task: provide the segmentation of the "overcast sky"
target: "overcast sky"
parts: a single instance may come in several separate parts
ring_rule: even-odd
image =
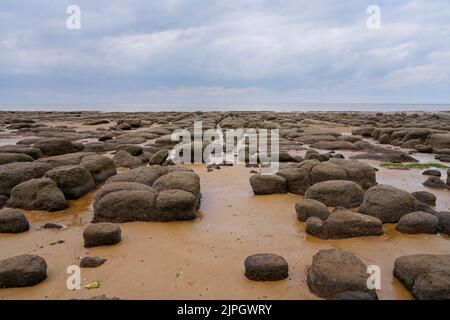
[[[0,2],[0,104],[4,110],[9,105],[38,106],[115,106],[138,105],[161,106],[226,105],[317,102],[418,103],[450,103],[450,0],[386,0],[382,1],[348,0],[317,0],[313,1],[289,0],[95,0],[16,0]],[[67,7],[73,3],[81,8],[81,30],[66,29]],[[369,16],[366,11],[369,4],[381,7],[381,30],[369,30],[365,24]]]

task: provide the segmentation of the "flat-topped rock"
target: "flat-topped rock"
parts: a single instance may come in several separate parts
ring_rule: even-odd
[[[105,222],[93,224],[89,226],[84,230],[83,234],[84,242],[84,246],[87,248],[91,247],[113,245],[119,243],[121,240],[121,231],[120,227],[112,223]]]
[[[42,257],[34,255],[22,255],[0,260],[0,288],[27,287],[36,285],[46,279],[47,275],[47,263]]]
[[[19,233],[23,232],[28,231],[30,226],[28,221],[24,214],[18,210],[10,209],[0,210],[0,233]]]
[[[244,263],[245,267],[245,275],[249,280],[260,281],[275,281],[284,279],[288,277],[288,264],[286,260],[282,257],[274,254],[256,254],[246,258]]]
[[[331,181],[326,181],[315,184],[308,189],[305,194],[305,199],[313,199],[321,202],[330,207],[343,206],[341,207],[351,208],[358,207],[362,203],[364,195],[364,190],[359,185],[354,182],[345,180],[329,180]]]
[[[450,299],[450,255],[417,254],[417,255],[402,256],[395,260],[394,269],[393,273],[413,295],[416,299],[423,300],[446,300]]]
[[[373,298],[378,299],[375,290],[368,289],[367,284],[367,280],[369,276],[366,265],[357,257],[353,254],[349,252],[337,249],[330,249],[328,250],[321,250],[314,255],[312,263],[308,271],[307,281],[310,289],[313,293],[323,298],[332,298],[337,295],[346,292],[353,291],[362,292],[370,294]]]

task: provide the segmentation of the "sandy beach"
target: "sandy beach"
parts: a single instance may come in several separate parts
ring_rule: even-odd
[[[0,289],[0,299],[62,299],[87,298],[100,295],[125,299],[321,299],[309,290],[306,278],[314,254],[320,250],[336,248],[353,253],[367,265],[378,265],[381,270],[381,289],[377,291],[379,299],[412,299],[412,295],[392,274],[395,259],[401,256],[423,253],[430,254],[448,254],[450,237],[444,233],[407,235],[395,230],[395,224],[387,223],[383,225],[384,235],[324,241],[305,232],[305,224],[296,218],[295,204],[303,200],[304,196],[292,193],[255,196],[249,183],[252,169],[242,164],[222,167],[218,170],[208,171],[206,164],[184,164],[200,177],[202,200],[196,219],[189,221],[157,222],[121,222],[122,240],[118,245],[89,248],[83,248],[83,231],[91,222],[94,216],[92,204],[96,189],[76,200],[68,200],[68,209],[56,212],[16,209],[24,212],[30,224],[30,231],[17,234],[0,234],[0,260],[23,254],[39,255],[47,261],[48,269],[46,280],[32,287]],[[422,170],[395,170],[382,167],[380,161],[367,159],[360,161],[378,169],[376,176],[377,183],[390,185],[408,191],[431,191],[437,198],[435,211],[450,211],[450,197],[447,189],[433,189],[423,186]],[[249,281],[244,275],[244,259],[254,253],[273,253],[284,257],[289,263],[289,278],[276,282]],[[67,266],[79,264],[81,257],[98,256],[108,260],[98,268],[82,268],[82,285],[98,281],[101,287],[95,289],[67,290]],[[75,133],[93,131],[98,128],[106,129],[112,124],[84,125],[75,121],[42,121],[47,126],[61,125],[74,128]],[[8,129],[0,138],[0,145],[11,145],[30,135]],[[332,130],[346,135],[351,134],[352,127],[320,122],[311,126],[315,130]],[[423,163],[445,163],[435,160],[431,154],[418,154],[416,158]],[[286,148],[291,155],[304,157],[308,144],[303,144],[304,150]],[[42,229],[44,223],[57,223],[64,227],[58,230]],[[346,159],[362,152],[346,150],[340,152]],[[86,138],[75,140],[86,144],[96,139]],[[130,169],[118,168],[118,175]],[[132,132],[146,131],[144,126]],[[105,152],[106,157],[113,157],[112,152]],[[376,140],[367,138],[370,143],[377,144]],[[447,170],[439,169],[444,177]],[[140,146],[155,140],[148,140]],[[62,239],[63,243],[53,244]]]

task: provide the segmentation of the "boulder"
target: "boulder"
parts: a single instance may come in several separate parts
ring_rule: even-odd
[[[430,188],[441,189],[447,189],[447,186],[445,182],[438,177],[432,176],[431,176],[422,184],[425,186]]]
[[[310,217],[306,222],[306,231],[307,233],[322,239],[341,239],[366,236],[378,236],[383,234],[382,222],[377,218],[345,210],[347,211],[338,211],[332,214],[324,221],[316,217]]]
[[[331,298],[341,293],[352,291],[362,292],[370,294],[374,299],[378,299],[375,290],[368,289],[367,282],[369,276],[366,265],[356,256],[349,252],[337,249],[331,249],[327,250],[321,250],[314,255],[312,263],[308,270],[307,282],[310,289],[313,293],[323,298]]]
[[[352,160],[336,159],[334,158],[329,161],[335,164],[340,166],[344,169],[347,174],[346,180],[352,181],[360,185],[363,189],[367,189],[373,186],[377,185],[376,178],[376,173],[375,169],[371,166],[362,162],[356,160]]]
[[[329,207],[333,207],[340,206],[350,208],[358,207],[362,203],[364,195],[364,190],[359,185],[354,182],[345,180],[332,180],[318,183],[312,186],[306,191],[305,196],[306,199],[312,199],[320,201]]]
[[[0,210],[0,233],[19,233],[24,232],[29,230],[29,223],[27,219],[23,213],[17,210],[10,209]]]
[[[429,192],[425,191],[416,191],[418,192],[413,192],[411,193],[415,198],[421,202],[426,204],[430,206],[436,206],[436,201],[437,199],[435,195]]]
[[[79,165],[69,165],[55,168],[47,172],[45,176],[55,181],[59,189],[63,192],[66,199],[77,199],[95,189],[96,185],[90,173],[83,166]]]
[[[119,167],[123,167],[133,169],[139,167],[143,165],[143,162],[137,157],[132,156],[131,154],[124,150],[120,150],[114,155],[113,160],[115,164],[115,166]]]
[[[399,221],[401,217],[408,213],[416,211],[421,203],[416,198],[406,191],[387,185],[377,185],[367,190],[362,205],[359,209],[358,212],[376,217],[384,223],[395,223]]]
[[[450,255],[415,254],[417,255],[402,256],[396,259],[393,273],[413,295],[416,299],[423,300],[450,300]]]
[[[75,152],[77,151],[73,144],[70,140],[62,139],[45,139],[47,140],[42,140],[36,143],[36,144],[32,147],[40,149],[43,155],[46,156],[53,156],[65,154]]]
[[[322,162],[313,167],[311,171],[311,184],[314,184],[330,180],[347,180],[347,174],[345,170],[342,166],[336,164],[330,161],[325,161],[327,162]]]
[[[149,163],[151,165],[162,165],[167,158],[168,158],[169,154],[168,150],[162,149],[156,153],[150,158]]]
[[[82,258],[80,262],[80,267],[83,268],[94,268],[98,267],[103,264],[107,261],[107,259],[96,257],[88,256],[83,258]]]
[[[153,187],[154,189],[159,191],[175,189],[183,190],[192,193],[196,198],[200,198],[200,177],[194,172],[177,170],[161,176],[154,182]]]
[[[250,177],[250,184],[252,188],[255,195],[261,195],[278,194],[287,193],[287,183],[286,179],[278,175],[263,175],[257,174]]]
[[[249,280],[260,281],[275,281],[282,280],[288,277],[288,264],[286,260],[282,257],[274,254],[256,254],[246,258],[244,263],[245,269],[245,275]]]
[[[154,190],[149,186],[141,183],[131,182],[112,182],[104,185],[97,191],[94,197],[93,206],[94,210],[95,210],[98,202],[106,195],[113,192],[128,190],[132,191],[135,190]]]
[[[418,144],[414,146],[416,147],[415,148],[417,152],[426,153],[432,153],[433,151],[433,146],[429,145]]]
[[[148,167],[143,167],[132,169],[114,176],[108,179],[106,183],[115,182],[133,182],[145,184],[149,186],[152,186],[158,178],[168,173],[169,172],[166,167],[158,166],[152,166]]]
[[[66,165],[79,165],[83,158],[88,156],[95,155],[94,153],[88,152],[76,152],[74,153],[66,154],[62,155],[47,157],[38,159],[36,162],[42,163],[46,163],[50,165],[54,168]]]
[[[439,220],[439,224],[438,231],[445,234],[450,235],[450,212],[440,212],[436,213],[436,217],[437,216]]]
[[[3,153],[18,153],[27,155],[35,159],[42,157],[42,153],[40,149],[19,145],[6,145],[4,146],[0,146],[0,152]]]
[[[17,185],[28,180],[36,178],[41,178],[47,171],[51,169],[50,165],[44,163],[28,162],[16,162],[3,165],[0,165],[0,195],[4,196],[9,197],[11,190]]]
[[[31,162],[35,160],[32,157],[25,154],[19,153],[1,153],[0,151],[0,165],[6,164],[14,162]]]
[[[118,151],[123,150],[127,152],[133,156],[137,156],[141,154],[143,151],[142,147],[138,145],[132,144],[120,144],[114,149]]]
[[[50,212],[64,210],[67,206],[66,200],[62,191],[58,188],[56,183],[49,178],[41,178],[37,179],[31,179],[16,186],[12,189],[10,198],[6,204],[8,207],[19,208],[27,210],[44,210]]]
[[[36,285],[46,279],[47,275],[46,271],[47,267],[46,261],[42,257],[34,255],[22,255],[0,260],[0,288],[27,287]]]
[[[105,156],[95,155],[91,155],[83,158],[80,163],[91,175],[94,181],[97,186],[105,182],[108,178],[117,174],[117,172],[114,161],[110,158]]]
[[[421,173],[425,176],[430,176],[439,177],[441,176],[441,172],[438,170],[432,169],[428,169],[430,170],[426,170],[423,172]]]
[[[440,149],[450,149],[450,133],[437,133],[435,134],[431,134],[429,138],[428,144],[433,146],[433,148]]]
[[[330,214],[326,205],[316,200],[310,199],[306,199],[295,204],[295,208],[298,220],[305,222],[308,218],[312,217],[316,217],[322,220],[327,219]]]
[[[190,220],[196,219],[197,200],[193,193],[187,191],[175,189],[166,190],[160,191],[156,199],[156,207],[158,214],[153,217],[152,220],[161,221]]]
[[[310,184],[309,175],[307,171],[300,168],[288,168],[282,169],[275,174],[282,177],[286,180],[287,191],[295,194],[304,195]]]
[[[99,246],[112,245],[119,243],[121,240],[121,231],[120,227],[112,223],[106,222],[101,223],[97,223],[89,226],[84,230],[83,235],[84,241],[84,245],[86,248]]]
[[[439,224],[439,218],[432,214],[424,212],[414,212],[405,215],[401,218],[396,226],[396,230],[402,233],[411,234],[433,234],[437,233]]]
[[[159,217],[155,204],[158,192],[151,188],[148,190],[122,190],[108,193],[101,198],[96,202],[93,221],[96,222],[114,222],[119,223],[137,221],[153,221],[158,220],[154,217]]]

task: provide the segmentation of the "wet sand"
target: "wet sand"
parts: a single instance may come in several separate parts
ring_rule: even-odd
[[[339,248],[353,252],[366,263],[379,265],[382,272],[382,288],[378,291],[379,299],[411,299],[411,295],[392,275],[394,261],[398,256],[421,253],[449,253],[450,238],[442,235],[406,235],[396,232],[393,225],[384,225],[385,234],[380,237],[369,237],[340,240],[321,240],[305,234],[305,224],[297,220],[293,205],[303,197],[294,194],[262,196],[253,196],[248,180],[251,169],[240,165],[207,172],[205,165],[191,165],[200,176],[203,198],[199,218],[193,221],[164,223],[140,222],[121,224],[122,242],[115,246],[84,249],[82,231],[89,223],[93,215],[90,202],[95,191],[79,200],[70,202],[70,208],[58,213],[26,212],[31,224],[31,230],[22,234],[12,235],[0,234],[0,259],[20,254],[29,253],[41,255],[48,262],[48,279],[31,288],[0,289],[0,299],[62,299],[85,298],[103,294],[128,299],[318,299],[309,289],[306,282],[307,269],[315,253],[320,249]],[[247,280],[244,276],[244,258],[254,253],[276,253],[286,258],[290,267],[290,277],[283,281],[262,283]],[[421,185],[424,180],[420,170],[405,171],[381,169],[377,174],[377,182],[391,184],[409,191],[430,190]],[[109,259],[104,265],[94,269],[82,269],[82,289],[71,291],[66,288],[66,268],[70,265],[79,263],[78,257],[93,255]],[[438,198],[438,210],[450,210],[450,198],[447,191],[431,190]],[[46,222],[63,223],[68,227],[60,231],[39,229]],[[100,288],[88,290],[83,286],[93,281],[100,281]],[[65,240],[63,244],[49,245],[56,240]]]

